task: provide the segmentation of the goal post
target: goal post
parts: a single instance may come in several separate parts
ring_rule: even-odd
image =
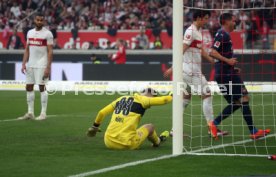
[[[182,70],[182,66],[183,44],[182,40],[183,32],[183,0],[173,0],[173,133],[174,131],[173,140],[173,155],[177,155],[182,154],[183,150],[183,120],[182,93],[180,89],[178,88],[181,84],[183,81]]]

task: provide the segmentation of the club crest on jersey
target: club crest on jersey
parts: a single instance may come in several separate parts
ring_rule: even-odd
[[[220,46],[220,42],[218,41],[216,41],[214,45],[214,46],[218,48]]]
[[[186,39],[190,40],[191,39],[191,35],[186,35]]]

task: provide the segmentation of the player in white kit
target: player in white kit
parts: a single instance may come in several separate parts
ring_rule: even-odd
[[[202,66],[202,57],[208,60],[209,62],[214,63],[214,61],[202,47],[203,43],[202,33],[201,29],[208,21],[210,14],[208,11],[199,10],[195,10],[193,14],[193,22],[189,28],[185,31],[183,43],[183,78],[184,82],[189,86],[187,91],[184,95],[183,104],[184,110],[190,102],[191,98],[191,91],[200,95],[203,101],[202,107],[205,118],[209,127],[209,132],[211,133],[212,137],[217,138],[218,134],[223,135],[227,133],[219,130],[219,133],[213,123],[214,118],[213,113],[211,91],[208,85],[208,83],[205,77],[202,73],[201,64]],[[172,68],[169,68],[164,74],[165,78],[172,74]]]
[[[44,17],[41,13],[37,13],[34,20],[35,28],[28,31],[27,36],[27,41],[23,59],[22,67],[21,71],[26,75],[26,86],[27,96],[28,112],[24,116],[17,118],[26,120],[29,119],[42,120],[46,119],[46,112],[47,108],[48,96],[45,85],[49,78],[51,69],[51,65],[53,56],[53,36],[50,31],[43,27],[44,23]],[[35,118],[34,113],[34,101],[35,97],[34,88],[34,84],[38,84],[41,96],[41,112],[39,116]]]

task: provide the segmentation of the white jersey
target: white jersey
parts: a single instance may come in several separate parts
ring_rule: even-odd
[[[193,23],[186,31],[184,35],[184,38],[183,43],[188,45],[189,47],[186,51],[183,56],[183,72],[189,75],[195,75],[202,74],[201,65],[202,59],[201,55],[202,41],[202,32],[200,28],[199,31]]]
[[[46,68],[47,66],[48,55],[47,50],[47,45],[53,45],[53,36],[51,32],[45,28],[44,27],[40,30],[38,32],[35,28],[28,31],[27,36],[27,45],[29,45],[29,57],[27,65],[28,67],[37,68]]]

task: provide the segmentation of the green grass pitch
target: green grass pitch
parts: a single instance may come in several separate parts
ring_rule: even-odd
[[[160,148],[152,148],[148,141],[139,150],[131,151],[115,151],[106,149],[103,140],[103,132],[97,134],[95,138],[86,137],[86,131],[93,121],[98,110],[115,99],[118,95],[111,96],[105,95],[100,96],[69,93],[65,95],[58,93],[49,97],[48,113],[49,117],[46,121],[8,121],[24,114],[27,108],[25,92],[9,91],[0,91],[0,98],[0,177],[59,177],[72,175],[100,169],[140,160],[158,157],[172,153],[172,141],[170,137]],[[95,175],[105,177],[120,177],[124,176],[139,177],[148,176],[153,177],[164,176],[168,177],[183,176],[187,177],[208,176],[225,176],[276,175],[276,161],[270,161],[263,157],[238,157],[181,155],[181,156],[125,168]],[[184,116],[184,132],[190,136],[183,139],[186,150],[197,150],[203,148],[245,140],[249,139],[248,131],[242,119],[240,111],[235,112],[234,116],[224,121],[220,128],[230,131],[230,135],[217,141],[211,140],[207,134],[207,127],[201,111],[201,100],[197,97],[193,97],[192,103],[187,109]],[[255,122],[260,128],[267,127],[275,134],[276,116],[276,93],[256,93],[251,95],[251,101]],[[276,136],[248,143],[211,150],[206,152],[228,153],[247,154],[245,153],[259,154],[276,153]],[[164,106],[154,107],[148,110],[140,123],[154,123],[158,132],[171,129],[172,103]],[[215,96],[213,102],[216,116],[226,103],[221,96]],[[38,116],[40,109],[40,96],[37,91],[35,103],[35,112]],[[104,131],[109,121],[108,116],[101,127]]]

